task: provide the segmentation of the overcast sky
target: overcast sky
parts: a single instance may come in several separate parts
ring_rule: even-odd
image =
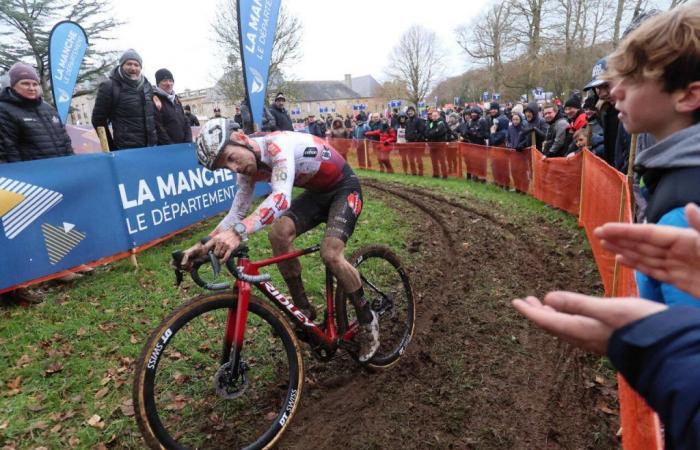
[[[441,0],[282,0],[292,13],[300,19],[303,25],[302,61],[289,71],[294,78],[302,80],[342,80],[345,73],[359,76],[370,74],[382,82],[388,56],[402,33],[413,24],[419,24],[436,32],[448,55],[445,76],[462,73],[470,62],[457,45],[454,35],[455,26],[470,22],[484,7],[488,0]],[[112,2],[114,17],[125,22],[115,34],[116,40],[109,42],[109,48],[118,49],[134,48],[142,55],[145,74],[153,83],[155,71],[164,66],[174,73],[176,91],[210,87],[221,74],[222,62],[217,57],[218,53],[211,26],[220,0],[198,0],[183,2],[168,0],[121,0]]]

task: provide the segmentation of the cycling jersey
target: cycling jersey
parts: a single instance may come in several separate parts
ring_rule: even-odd
[[[271,223],[290,207],[293,186],[303,187],[309,191],[320,193],[330,192],[339,184],[354,174],[341,155],[323,140],[308,134],[293,132],[276,132],[262,137],[252,138],[259,146],[261,151],[257,173],[253,176],[237,174],[237,189],[230,211],[217,227],[218,232],[230,229],[238,222],[244,223],[248,234],[252,233]],[[257,181],[270,181],[272,192],[249,216],[245,216],[252,202],[254,186]]]

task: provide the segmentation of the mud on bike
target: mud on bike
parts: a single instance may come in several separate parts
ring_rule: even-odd
[[[325,278],[326,311],[320,325],[311,321],[282,293],[272,285],[270,275],[259,271],[263,267],[319,251],[320,245],[259,261],[250,261],[248,247],[243,245],[235,250],[225,267],[236,279],[233,287],[227,282],[207,282],[200,275],[200,269],[208,263],[207,272],[219,275],[220,266],[213,254],[193,264],[190,275],[199,286],[216,292],[193,298],[176,309],[151,333],[136,365],[133,395],[135,413],[139,427],[149,447],[156,449],[215,448],[268,448],[278,442],[299,407],[305,376],[300,340],[309,343],[313,356],[322,361],[330,360],[340,348],[357,360],[358,345],[352,340],[359,328],[353,307],[327,267]],[[379,317],[381,346],[374,357],[365,365],[371,369],[388,368],[397,362],[410,342],[414,328],[414,301],[409,280],[398,257],[386,246],[373,245],[359,249],[348,260],[359,270],[366,298]],[[256,287],[269,301],[251,294],[251,286]],[[181,261],[182,252],[173,252],[174,261]],[[176,269],[177,280],[182,282],[182,271]]]

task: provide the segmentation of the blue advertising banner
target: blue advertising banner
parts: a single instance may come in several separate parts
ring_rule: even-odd
[[[191,143],[172,146],[73,156],[0,165],[0,291],[73,268],[117,255],[148,244],[230,208],[235,192],[235,175],[226,170],[210,171],[197,165]],[[259,196],[269,192],[269,185],[257,184],[255,194]]]
[[[74,22],[68,21],[62,21],[55,25],[50,34],[49,41],[49,65],[54,103],[61,121],[65,126],[76,82],[82,61],[88,45],[87,36],[81,26]]]
[[[281,0],[237,0],[237,12],[242,64],[247,97],[251,110],[252,118],[257,127],[256,132],[261,129],[269,69]]]

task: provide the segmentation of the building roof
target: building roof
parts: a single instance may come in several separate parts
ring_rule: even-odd
[[[322,101],[363,98],[360,94],[351,89],[341,81],[298,81],[290,83],[292,90],[295,94],[295,100],[304,102],[317,101]]]
[[[351,82],[352,86],[352,90],[358,93],[362,97],[373,97],[377,89],[382,86],[370,75],[366,75],[359,77],[352,77]]]

